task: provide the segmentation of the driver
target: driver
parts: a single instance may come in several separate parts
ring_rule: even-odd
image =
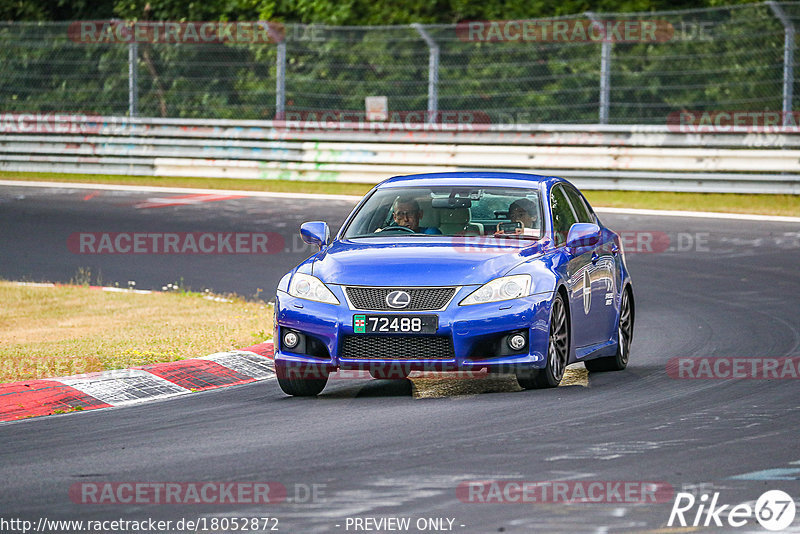
[[[416,233],[429,234],[439,234],[443,233],[437,228],[433,227],[421,227],[420,222],[423,212],[417,200],[410,197],[400,197],[395,202],[393,210],[393,220],[396,225],[405,227],[411,229]]]

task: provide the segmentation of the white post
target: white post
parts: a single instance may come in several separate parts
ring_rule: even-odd
[[[795,124],[791,116],[793,103],[793,66],[795,31],[793,23],[778,4],[771,0],[767,2],[775,15],[783,24],[785,33],[784,46],[783,71],[783,97],[782,102],[783,120],[782,122],[784,126]]]
[[[437,119],[438,103],[439,53],[439,47],[436,43],[423,27],[418,23],[410,24],[420,35],[425,41],[429,48],[428,97],[428,123],[435,123]]]
[[[285,96],[286,44],[284,39],[277,44],[276,85],[276,111],[275,120],[283,120],[285,117]]]
[[[600,85],[599,120],[599,124],[607,124],[609,118],[610,94],[611,47],[612,44],[602,27],[602,23],[593,12],[586,12],[585,15],[591,20],[594,25],[599,25],[604,38],[601,47],[601,62]]]
[[[128,113],[130,118],[135,118],[138,114],[138,43],[132,41],[128,47],[128,57],[129,91]]]

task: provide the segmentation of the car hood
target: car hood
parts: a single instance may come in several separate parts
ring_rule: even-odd
[[[351,240],[334,241],[330,247],[319,253],[311,266],[312,273],[326,283],[335,284],[377,286],[426,286],[482,284],[506,273],[512,268],[540,252],[540,246],[538,242],[487,237],[425,237],[366,238]]]

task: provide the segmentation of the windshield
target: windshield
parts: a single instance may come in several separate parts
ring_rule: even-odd
[[[463,187],[419,187],[415,188],[387,188],[376,191],[359,210],[347,228],[344,237],[349,239],[371,237],[406,236],[428,237],[437,235],[452,236],[493,236],[498,238],[537,239],[542,236],[539,195],[535,189],[489,187],[485,188]]]

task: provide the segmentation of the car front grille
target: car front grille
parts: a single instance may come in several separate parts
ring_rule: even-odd
[[[451,338],[447,336],[384,336],[362,335],[342,336],[340,351],[340,359],[375,359],[408,360],[445,360],[454,359],[454,351]]]
[[[389,293],[399,290],[407,292],[410,297],[410,305],[396,311],[430,311],[443,309],[449,302],[455,294],[456,288],[452,287],[410,288],[370,287],[346,287],[345,292],[353,308],[360,310],[372,310],[376,311],[395,310],[386,304],[386,298]]]

